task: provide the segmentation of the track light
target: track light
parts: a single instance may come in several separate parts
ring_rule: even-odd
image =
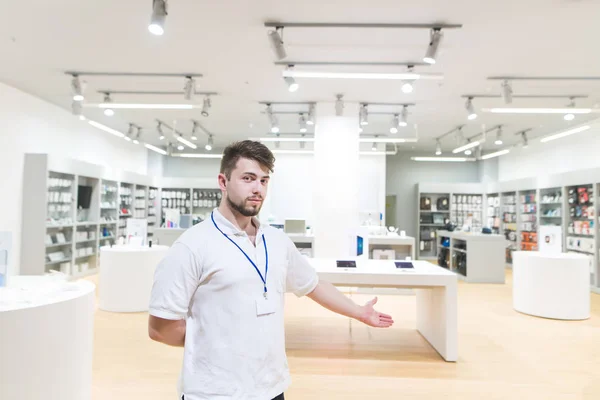
[[[375,142],[373,142],[371,149],[373,151],[377,151],[377,143]]]
[[[359,123],[358,129],[359,133],[362,133],[363,131],[362,125],[361,127]]]
[[[440,141],[438,140],[440,139],[436,140],[436,149],[435,153],[437,157],[438,156],[442,154],[441,145]]]
[[[270,123],[271,127],[270,129],[272,133],[279,133],[279,129],[277,117],[273,114],[272,109],[270,104],[267,104],[266,113]]]
[[[473,152],[469,149],[464,152],[466,156],[467,155],[471,155],[472,153]]]
[[[197,141],[198,140],[197,135],[198,123],[195,121],[193,121],[193,127],[191,135],[191,139],[195,141]]]
[[[307,122],[308,125],[314,125],[315,123],[315,106],[314,104],[310,104],[309,106],[309,110]]]
[[[83,96],[84,89],[83,85],[78,75],[72,75],[71,86],[73,94],[73,100],[79,102],[83,101],[84,99],[84,94]]]
[[[275,141],[275,148],[278,149],[280,148],[280,141]],[[275,135],[277,136],[278,139],[280,135],[279,134]]]
[[[139,140],[140,137],[142,132],[142,128],[141,127],[137,127],[137,133],[136,133],[134,138],[133,141],[134,144],[138,144],[140,143]]]
[[[343,99],[343,95],[341,94],[337,94],[336,97],[337,99],[335,105],[336,116],[343,116],[344,104]]]
[[[300,149],[305,149],[306,145],[306,141],[305,140],[301,140],[300,139],[299,144]],[[305,135],[302,135],[302,139],[306,138],[305,137]]]
[[[501,84],[502,93],[502,97],[504,101],[505,104],[509,104],[512,103],[512,95],[513,93],[512,88],[508,80],[504,80]]]
[[[575,117],[576,116],[572,113],[570,112],[566,114],[563,116],[564,120],[569,121],[573,120]],[[567,106],[570,108],[575,108],[575,102],[573,98],[571,98],[571,101],[569,105]]]
[[[430,64],[435,64],[437,56],[438,48],[441,42],[443,35],[440,28],[433,28],[430,33],[430,41],[426,53],[425,57],[423,59],[424,62]]]
[[[152,10],[151,21],[147,29],[154,35],[160,36],[164,34],[164,26],[167,14],[167,4],[166,0],[152,0]]]
[[[196,88],[196,84],[195,79],[189,76],[185,76],[184,91],[184,96],[185,100],[192,100],[194,96]]]
[[[406,105],[404,105],[401,113],[399,123],[398,125],[401,127],[405,127],[407,126],[408,108]]]
[[[402,85],[401,89],[403,93],[408,94],[413,92],[414,88],[413,84],[415,80],[416,79],[408,79],[402,81]],[[408,68],[408,72],[411,73],[413,72],[413,66],[409,66]]]
[[[469,97],[465,105],[466,111],[467,109],[468,120],[473,120],[477,118],[477,114],[472,103],[472,97]]]
[[[297,82],[295,81],[294,77],[288,76],[283,76],[284,80],[286,83],[288,87],[288,91],[291,92],[295,92],[298,90],[299,86]],[[288,70],[292,69],[292,67],[288,67]]]
[[[398,127],[400,122],[398,114],[395,114],[392,120],[392,124],[390,128],[390,133],[394,134],[398,133]]]
[[[180,144],[180,145],[177,146],[177,148],[179,151],[183,151],[185,147],[184,146]]]
[[[503,144],[502,135],[502,127],[500,126],[499,125],[496,136],[495,145],[501,145]]]
[[[209,111],[211,107],[211,101],[209,96],[206,96],[203,101],[203,105],[201,113],[202,116],[207,117],[209,116]]]
[[[527,148],[528,146],[528,140],[527,135],[525,131],[523,131],[522,133],[521,131],[522,142],[523,148]]]
[[[109,117],[114,115],[115,113],[113,109],[108,106],[104,109],[104,115],[109,116]],[[112,100],[110,96],[110,93],[105,93],[104,101],[103,102],[108,105],[109,104],[113,101]]]
[[[287,56],[282,37],[283,31],[283,27],[277,27],[276,30],[270,30],[268,33],[269,40],[274,51],[277,59],[281,60],[287,57]]]
[[[81,119],[84,120],[85,118],[82,114],[82,105],[80,101],[78,101],[74,100],[72,103],[72,111],[73,115],[77,116]]]
[[[162,123],[158,121],[157,130],[159,134],[159,140],[164,140],[165,138],[164,131],[163,133],[162,127]]]
[[[134,133],[135,127],[133,123],[129,123],[129,127],[128,129],[127,136],[131,136],[130,137],[134,135]]]
[[[360,109],[359,116],[359,121],[360,125],[365,126],[363,125],[368,125],[368,113],[367,106],[366,104],[362,104]]]
[[[301,133],[303,133],[307,132],[307,122],[305,117],[304,114],[300,114],[299,125],[299,129]]]
[[[205,148],[207,151],[211,151],[213,147],[213,139],[212,135],[209,135],[207,143],[205,146]]]

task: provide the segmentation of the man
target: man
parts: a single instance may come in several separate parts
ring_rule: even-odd
[[[256,217],[262,207],[275,159],[270,150],[261,143],[247,140],[231,144],[224,151],[218,181],[223,194],[220,206],[212,212],[211,217],[186,231],[171,247],[168,254],[157,268],[150,301],[149,334],[152,339],[169,345],[184,347],[184,359],[181,377],[181,400],[228,399],[259,400],[284,399],[283,393],[291,383],[285,351],[283,306],[286,289],[298,296],[307,296],[329,310],[353,318],[373,327],[390,327],[393,322],[391,316],[374,311],[375,298],[362,307],[356,304],[330,284],[319,280],[315,271],[283,231],[261,224]]]

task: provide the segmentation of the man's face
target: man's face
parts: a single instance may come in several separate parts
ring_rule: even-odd
[[[243,158],[239,158],[236,167],[232,172],[229,180],[222,174],[219,175],[219,180],[222,189],[225,188],[225,196],[224,200],[228,202],[229,206],[241,214],[248,217],[256,216],[260,211],[267,193],[267,189],[270,177],[268,169],[264,168],[256,161]]]

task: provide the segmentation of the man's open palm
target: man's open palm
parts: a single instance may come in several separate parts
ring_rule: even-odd
[[[361,317],[360,321],[372,327],[385,328],[389,327],[393,324],[393,320],[391,316],[376,311],[373,307],[377,302],[378,298],[376,296],[374,299],[366,303],[363,307],[363,313]]]

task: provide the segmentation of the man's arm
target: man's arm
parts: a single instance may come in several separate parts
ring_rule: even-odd
[[[334,286],[331,283],[320,281],[312,292],[307,295],[311,299],[331,311],[357,320],[371,326],[385,328],[389,327],[393,324],[393,320],[391,316],[376,311],[372,306],[377,303],[377,297],[367,303],[363,306],[358,305],[342,293]]]
[[[183,347],[185,342],[186,328],[186,319],[170,320],[149,315],[148,330],[149,336],[152,340],[172,346],[179,347]]]

